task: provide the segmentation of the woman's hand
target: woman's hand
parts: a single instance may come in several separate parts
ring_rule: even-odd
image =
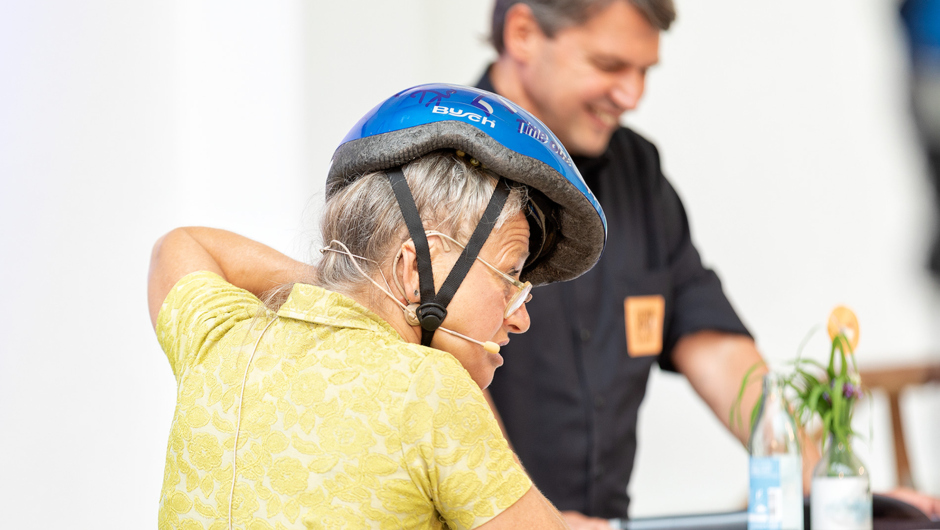
[[[310,267],[262,244],[225,230],[201,227],[176,228],[158,240],[153,249],[148,280],[148,302],[152,324],[156,326],[157,315],[168,293],[180,279],[190,273],[198,271],[209,271],[218,274],[233,285],[247,290],[259,296],[263,293],[277,286],[296,281],[309,280],[313,273]]]

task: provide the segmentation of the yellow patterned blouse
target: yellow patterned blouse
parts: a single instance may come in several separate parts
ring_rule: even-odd
[[[472,528],[482,525],[518,500],[532,484],[515,460],[478,387],[454,357],[441,351],[404,342],[390,325],[348,297],[299,283],[275,316],[256,297],[208,272],[196,272],[181,279],[167,297],[158,317],[157,334],[178,382],[178,402],[169,439],[159,515],[160,529],[227,529],[231,509],[232,527],[253,529]]]

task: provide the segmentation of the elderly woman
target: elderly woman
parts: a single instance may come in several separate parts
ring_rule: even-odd
[[[529,327],[525,305],[532,285],[575,278],[596,263],[607,236],[603,213],[558,142],[544,126],[516,105],[484,91],[448,85],[426,85],[398,93],[365,116],[336,151],[330,171],[322,227],[322,258],[309,268],[265,246],[224,231],[204,228],[178,228],[162,238],[154,248],[149,281],[150,314],[157,334],[178,382],[178,401],[169,441],[159,517],[160,528],[562,528],[566,526],[517,463],[482,393],[503,361],[498,347]],[[266,299],[260,298],[282,283],[288,286]]]

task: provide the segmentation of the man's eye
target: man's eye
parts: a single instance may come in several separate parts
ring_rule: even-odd
[[[605,61],[595,61],[594,65],[598,69],[604,72],[615,72],[621,70],[624,66],[620,63]]]

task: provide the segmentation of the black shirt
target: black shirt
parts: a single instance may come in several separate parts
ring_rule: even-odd
[[[509,440],[537,486],[560,510],[575,510],[594,517],[626,517],[629,504],[627,489],[635,458],[637,415],[654,361],[672,371],[671,350],[682,336],[706,329],[749,335],[725,296],[716,273],[704,267],[691,239],[687,217],[678,195],[661,172],[658,152],[655,146],[630,129],[622,127],[615,132],[605,153],[599,158],[573,158],[577,166],[606,213],[609,229],[607,247],[596,267],[576,280],[536,288],[527,307],[532,322],[527,334],[515,335],[502,351],[507,362],[496,372],[490,391],[507,430]],[[628,354],[627,314],[630,301],[630,318],[651,326],[634,328],[633,342]],[[486,73],[476,86],[495,92]],[[652,331],[656,337],[637,338]]]

